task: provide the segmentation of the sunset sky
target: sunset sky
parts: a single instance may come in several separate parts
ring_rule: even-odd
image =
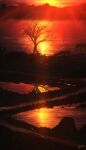
[[[84,18],[83,20],[84,15],[82,18],[82,19],[78,20],[77,17],[76,13],[70,9],[68,12],[73,19],[71,20],[67,20],[65,23],[65,18],[63,21],[59,20],[59,18],[57,22],[51,21],[52,22],[47,22],[48,24],[48,28],[50,32],[49,40],[46,42],[41,43],[38,48],[39,48],[41,54],[51,55],[59,51],[64,48],[69,48],[71,44],[72,46],[76,45],[80,43],[86,43],[86,21]],[[16,50],[20,48],[20,46],[22,47],[26,47],[26,51],[32,50],[33,46],[33,43],[31,43],[30,38],[28,41],[27,37],[24,36],[23,31],[28,25],[29,21],[32,21],[30,20],[23,20],[23,16],[21,20],[17,20],[13,19],[14,20],[9,20],[9,19],[4,22],[2,19],[0,22],[0,43],[2,46],[5,45],[7,46],[7,49],[16,49]],[[54,6],[60,7],[64,7],[68,5],[73,5],[82,3],[86,3],[86,0],[0,0],[0,1],[8,3],[13,2],[21,2],[23,3],[27,2],[27,4],[32,5],[32,4],[37,5],[39,5],[47,3]],[[48,11],[43,11],[44,15],[45,15],[52,15],[49,10],[49,14],[48,13]],[[83,13],[81,14],[85,14],[85,9],[80,9]],[[51,42],[50,38],[52,37],[52,34],[54,38],[52,41],[54,42]],[[22,13],[21,8],[20,13],[21,14]],[[46,24],[46,21],[43,22]]]
[[[86,0],[0,0],[0,1],[4,2],[11,1],[23,2],[27,2],[29,4],[33,4],[37,5],[41,4],[48,3],[51,5],[58,6],[63,7],[61,6],[71,5],[75,4],[84,3],[86,2]]]

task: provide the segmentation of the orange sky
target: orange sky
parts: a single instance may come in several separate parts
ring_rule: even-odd
[[[65,45],[66,41],[69,44],[76,45],[78,43],[86,43],[86,33],[85,35],[86,27],[86,20],[79,20],[79,21],[75,18],[77,17],[75,13],[73,11],[69,10],[69,12],[71,15],[73,19],[69,22],[66,21],[66,22],[59,21],[55,24],[54,25],[51,21],[52,25],[48,22],[48,28],[50,29],[51,33],[49,34],[54,35],[55,39],[54,40],[55,42],[56,43],[48,41],[50,42],[41,43],[41,45],[39,45],[39,49],[41,50],[41,54],[51,54],[58,50],[62,49],[61,44]],[[17,45],[21,40],[21,43],[19,44],[25,45],[30,44],[30,41],[26,39],[25,39],[24,35],[21,35],[22,31],[27,24],[24,20],[24,23],[23,21],[21,22],[13,20],[9,20],[8,22],[0,22],[0,43],[3,45],[7,43],[8,47],[15,45]],[[64,3],[64,7],[66,5],[78,3],[79,4],[81,2],[85,2],[86,0],[52,0],[16,0],[17,2],[21,1],[22,2],[28,2],[28,4],[40,4],[49,3],[49,4],[62,7]],[[48,14],[48,10],[46,15],[52,15],[50,14],[52,13]],[[33,48],[28,46],[28,49]],[[3,0],[1,1],[6,1],[4,0]],[[12,0],[11,0],[9,1],[14,1]],[[9,0],[5,0],[7,1]],[[6,39],[6,43],[5,41]],[[18,49],[17,47],[16,49]],[[50,25],[50,28],[49,26]]]
[[[51,5],[57,6],[61,6],[68,5],[76,3],[86,2],[85,0],[33,0],[34,2],[38,4],[39,3],[43,4],[44,3],[49,3]]]
[[[30,4],[41,5],[39,4],[49,3],[51,5],[62,7],[68,5],[72,5],[82,3],[86,3],[86,0],[0,0],[0,2],[10,2],[8,1],[13,2],[13,1],[16,2],[14,1],[20,2],[24,2],[25,3],[26,2]]]
[[[51,5],[62,7],[68,5],[72,5],[82,3],[86,3],[86,0],[24,0],[25,1],[27,1],[29,3],[33,4],[33,3],[38,5],[39,4],[49,3]],[[23,0],[20,0],[22,1],[23,1]]]

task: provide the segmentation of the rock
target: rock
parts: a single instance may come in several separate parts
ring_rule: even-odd
[[[85,125],[79,130],[78,135],[79,140],[84,142],[85,145],[86,143],[86,125]]]
[[[68,117],[64,117],[59,124],[59,125],[52,129],[51,134],[54,136],[64,138],[71,139],[75,139],[77,136],[77,131],[75,123],[73,119],[74,118]]]
[[[41,127],[37,129],[37,132],[40,134],[48,136],[50,135],[50,131],[52,131],[48,128],[44,127]]]

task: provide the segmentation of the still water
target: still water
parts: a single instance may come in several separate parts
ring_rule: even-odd
[[[62,106],[55,106],[51,108],[43,107],[45,108],[36,109],[23,112],[19,113],[14,116],[15,119],[20,120],[29,124],[31,124],[38,127],[45,127],[52,128],[59,124],[59,123],[63,117],[72,117],[75,121],[77,127],[79,128],[86,124],[86,109],[81,109],[77,107],[78,104],[74,105],[70,105]],[[20,94],[28,94],[34,90],[37,92],[38,90],[41,93],[46,93],[44,92],[52,91],[52,92],[56,90],[57,91],[62,90],[58,85],[57,83],[53,86],[38,84],[34,84],[18,83],[14,83],[0,82],[0,89],[3,88],[1,89],[7,90],[11,92],[16,92]]]
[[[19,83],[5,82],[0,82],[0,88],[8,91],[17,93],[22,94],[28,94],[34,90],[37,94],[37,92],[41,93],[45,93],[49,91],[53,91],[51,92],[55,91],[58,91],[62,89],[57,85],[58,86],[53,86],[38,84],[33,84]]]
[[[17,120],[20,120],[25,122],[29,124],[31,124],[37,127],[45,127],[52,128],[59,124],[59,123],[63,117],[72,117],[75,121],[77,128],[79,128],[86,124],[86,110],[81,110],[76,108],[76,106],[60,106],[58,107],[56,106],[52,108],[43,107],[45,108],[36,109],[29,111],[20,113],[14,116]]]
[[[13,50],[12,51],[16,50],[20,51],[21,50],[25,51],[29,53],[32,52],[33,48],[33,44],[29,38],[25,35],[25,29],[27,29],[28,25],[28,24],[32,25],[35,23],[41,24],[42,25],[46,25],[49,32],[47,33],[47,37],[48,37],[47,41],[41,43],[38,48],[40,53],[42,54],[49,55],[56,53],[61,50],[64,49],[70,49],[75,47],[75,45],[82,43],[86,43],[86,33],[85,35],[86,27],[86,21],[80,20],[81,21],[77,20],[59,21],[45,21],[33,20],[35,21],[27,20],[5,20],[7,21],[0,20],[0,44],[1,46],[6,48],[9,51]]]

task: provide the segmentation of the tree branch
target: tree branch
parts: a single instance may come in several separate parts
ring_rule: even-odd
[[[48,40],[44,39],[43,39],[37,42],[37,46],[38,44]]]

